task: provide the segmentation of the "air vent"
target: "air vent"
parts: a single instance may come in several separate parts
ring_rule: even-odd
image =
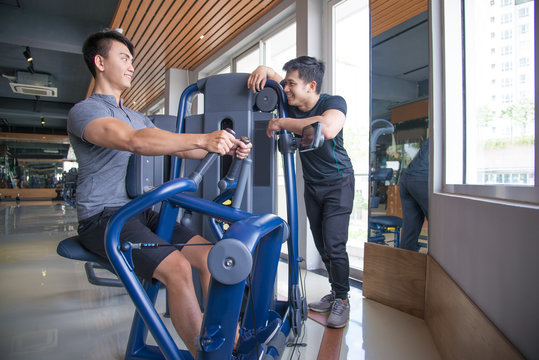
[[[13,92],[20,94],[36,96],[51,97],[57,97],[57,88],[53,87],[42,86],[23,84],[9,82]]]

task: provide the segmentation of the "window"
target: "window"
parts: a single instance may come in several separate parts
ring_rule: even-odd
[[[294,22],[279,32],[273,35],[263,42],[265,55],[265,64],[277,71],[282,71],[282,67],[287,61],[296,57],[296,24]]]
[[[514,79],[510,78],[506,78],[502,79],[502,87],[511,87],[512,85],[512,80]]]
[[[488,29],[490,18],[497,10],[480,1],[465,0],[461,2],[444,1],[445,25],[444,38],[446,76],[445,102],[453,104],[452,109],[446,109],[445,117],[446,121],[463,118],[463,127],[450,129],[446,125],[444,189],[449,192],[527,202],[537,198],[535,174],[536,170],[535,112],[536,82],[526,80],[534,79],[536,50],[533,46],[524,46],[512,37],[511,29],[500,29],[501,39],[492,38]],[[502,55],[513,55],[518,61],[518,68],[513,66],[512,60],[500,62],[500,71],[488,67],[491,62],[490,49],[500,46]],[[517,2],[515,11],[522,15],[524,7],[533,15],[534,1]],[[501,86],[497,98],[493,92],[484,91],[497,81]],[[534,34],[533,27],[534,21],[525,20],[530,27],[530,34]],[[523,25],[519,17],[513,27],[518,28]],[[502,1],[502,6],[512,5],[513,1]]]
[[[228,65],[226,66],[220,70],[219,70],[214,74],[226,74],[231,72],[231,67],[232,66]]]
[[[505,72],[512,71],[512,63],[511,61],[507,61],[502,63],[502,72]]]
[[[511,55],[512,53],[512,45],[506,45],[502,47],[501,55]]]
[[[369,80],[370,73],[369,58],[370,41],[369,0],[349,0],[347,1],[334,1],[332,9],[332,39],[333,43],[332,68],[331,74],[333,79],[332,93],[340,95],[344,97],[348,105],[347,118],[344,129],[344,139],[345,147],[352,161],[355,174],[355,189],[354,206],[349,225],[349,238],[347,246],[350,259],[350,267],[358,269],[363,269],[363,247],[368,235],[369,153],[369,101],[370,97]]]
[[[262,64],[269,66],[276,71],[281,71],[283,76],[282,67],[287,61],[296,57],[296,28],[295,21],[283,27],[279,32],[273,33],[259,41],[257,44],[243,54],[233,59],[233,63],[235,68],[235,72],[241,72],[250,73],[258,66]]]
[[[235,72],[240,73],[249,73],[253,71],[256,67],[262,63],[260,54],[260,50],[258,46],[254,47],[238,57],[235,62]]]
[[[507,30],[503,30],[501,34],[501,39],[504,40],[511,39],[512,37],[512,30],[510,29],[505,29]]]
[[[503,24],[511,23],[512,21],[512,13],[506,13],[502,15],[501,22]]]

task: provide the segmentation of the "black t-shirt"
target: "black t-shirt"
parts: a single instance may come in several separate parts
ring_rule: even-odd
[[[325,140],[322,146],[316,150],[300,153],[302,164],[304,181],[314,183],[325,183],[337,180],[348,176],[354,173],[351,161],[343,145],[343,132],[342,129],[335,138],[329,140]],[[316,104],[311,110],[304,112],[293,106],[289,106],[289,116],[292,118],[304,118],[321,115],[327,110],[334,109],[341,111],[346,116],[347,108],[346,101],[340,96],[333,96],[326,94],[321,94],[320,98]]]
[[[429,138],[423,143],[423,144],[418,152],[405,170],[405,174],[410,176],[423,177],[428,178],[429,172]]]

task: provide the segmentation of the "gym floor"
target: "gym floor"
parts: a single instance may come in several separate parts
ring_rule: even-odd
[[[98,287],[88,283],[83,267],[83,263],[62,258],[56,254],[56,246],[60,240],[76,234],[76,214],[74,209],[61,202],[39,202],[23,201],[19,203],[3,201],[0,205],[0,351],[4,360],[38,359],[43,360],[96,360],[123,359],[134,309],[131,301],[123,288]],[[323,325],[324,315],[307,319],[302,338],[297,341],[307,346],[288,347],[282,359],[364,359],[377,360],[394,359],[435,360],[440,358],[425,324],[422,320],[362,297],[361,289],[355,285],[350,293],[351,317],[348,326],[341,330],[326,329]],[[315,301],[330,291],[326,277],[310,272],[303,272],[302,276],[305,284],[307,301]],[[279,266],[278,294],[285,294],[287,285],[287,266],[282,261]],[[161,290],[157,302],[158,311],[162,313],[165,309],[164,290]],[[165,323],[177,341],[179,347],[184,348],[173,330],[169,319],[165,319]]]

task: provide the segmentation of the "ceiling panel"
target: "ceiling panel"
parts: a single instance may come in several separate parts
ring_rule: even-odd
[[[185,1],[159,0],[151,1],[121,0],[110,27],[123,29],[126,36],[132,40],[136,48],[134,80],[131,87],[123,95],[125,103],[135,110],[142,110],[163,94],[165,87],[165,73],[167,69],[172,68],[192,70],[212,55],[234,37],[278,4],[282,0],[237,0],[233,1],[215,0],[201,1],[197,0]]]

